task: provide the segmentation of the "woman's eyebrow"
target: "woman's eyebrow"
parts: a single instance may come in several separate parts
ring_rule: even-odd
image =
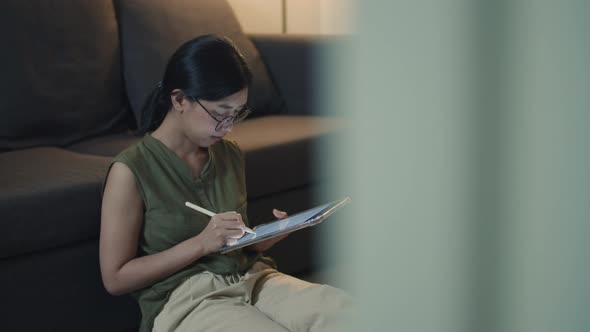
[[[234,109],[234,107],[230,105],[226,104],[219,104],[218,106],[225,109]],[[247,104],[245,104],[238,106],[237,109],[239,109],[245,106]]]

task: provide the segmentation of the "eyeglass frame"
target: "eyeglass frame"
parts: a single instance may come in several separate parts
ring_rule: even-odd
[[[219,120],[208,111],[206,107],[204,107],[194,96],[188,96],[192,99],[199,104],[212,119],[217,122],[215,129],[215,131],[220,131],[221,129],[229,127],[230,125],[234,125],[242,121],[252,112],[250,107],[246,104],[242,109],[238,111],[237,115],[224,117],[222,120]],[[238,120],[238,116],[240,117]]]

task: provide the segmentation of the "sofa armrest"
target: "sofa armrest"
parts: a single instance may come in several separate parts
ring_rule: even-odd
[[[263,61],[266,65],[275,84],[286,103],[287,114],[294,115],[311,115],[320,113],[317,106],[318,93],[321,81],[318,76],[321,72],[319,68],[320,62],[319,54],[326,48],[338,41],[340,37],[281,35],[250,34],[248,36],[259,50]]]

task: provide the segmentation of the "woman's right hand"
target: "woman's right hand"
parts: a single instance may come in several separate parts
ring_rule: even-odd
[[[236,243],[238,239],[242,237],[245,233],[244,228],[245,226],[239,213],[233,212],[224,212],[226,213],[215,214],[210,220],[206,228],[200,233],[197,236],[206,254],[209,254],[217,251],[226,245],[230,245]]]

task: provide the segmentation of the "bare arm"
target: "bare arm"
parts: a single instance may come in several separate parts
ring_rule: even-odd
[[[140,233],[143,222],[144,204],[135,182],[134,176],[127,166],[121,163],[115,163],[110,170],[104,193],[102,205],[100,241],[100,265],[103,282],[108,292],[114,295],[124,294],[150,285],[180,270],[195,261],[199,258],[215,251],[224,245],[243,235],[243,223],[240,215],[234,212],[222,213],[213,217],[204,231],[200,234],[159,253],[138,258],[138,245]]]

